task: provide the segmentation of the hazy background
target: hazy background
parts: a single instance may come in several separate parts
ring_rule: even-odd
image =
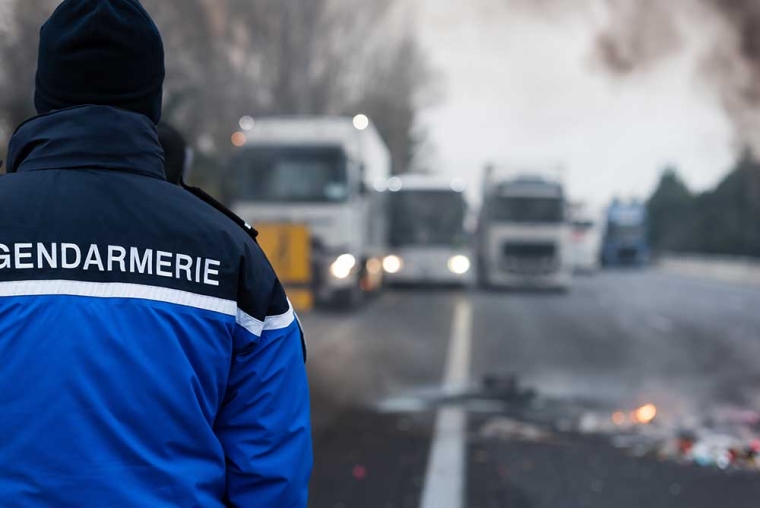
[[[464,174],[476,185],[485,162],[528,164],[562,163],[566,168],[566,180],[574,197],[604,204],[612,195],[644,198],[653,191],[661,170],[667,163],[678,166],[683,177],[694,189],[703,190],[716,184],[733,162],[737,149],[737,137],[718,90],[701,73],[705,50],[698,37],[722,32],[708,20],[699,19],[679,28],[683,36],[676,51],[664,47],[662,58],[623,77],[608,71],[596,55],[597,35],[609,21],[614,5],[626,2],[566,2],[555,9],[538,0],[538,8],[526,8],[522,2],[503,0],[418,0],[417,17],[420,35],[443,82],[446,100],[424,112],[422,121],[429,130],[435,150],[431,165],[452,174]]]
[[[425,171],[466,178],[472,203],[480,202],[480,180],[487,163],[518,171],[561,168],[570,199],[599,209],[618,197],[649,202],[652,221],[655,249],[732,254],[760,253],[760,227],[756,219],[760,198],[760,164],[754,154],[760,149],[760,1],[751,0],[415,0],[143,0],[164,35],[167,57],[164,120],[175,125],[196,149],[195,182],[219,196],[241,116],[366,114],[373,120],[392,154],[394,173]],[[18,124],[34,114],[31,101],[39,26],[59,2],[55,0],[0,0],[0,138],[7,139]],[[712,238],[715,230],[732,231],[729,238]],[[671,242],[686,222],[689,231]]]

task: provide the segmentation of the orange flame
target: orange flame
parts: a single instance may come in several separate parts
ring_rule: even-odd
[[[653,421],[657,414],[657,407],[653,404],[647,404],[635,410],[633,414],[634,418],[638,423],[643,424],[648,424]]]

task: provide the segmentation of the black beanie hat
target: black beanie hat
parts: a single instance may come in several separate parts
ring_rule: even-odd
[[[160,120],[165,72],[163,43],[158,29],[138,0],[65,0],[41,28],[35,96],[35,105],[39,114],[86,104],[115,106],[146,115],[157,125]]]

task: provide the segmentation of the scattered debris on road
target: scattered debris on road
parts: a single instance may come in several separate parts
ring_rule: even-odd
[[[484,425],[480,431],[481,437],[489,439],[495,439],[534,442],[541,442],[549,440],[553,435],[550,431],[536,425],[519,421],[504,417],[497,417],[490,420]]]
[[[649,404],[628,413],[624,411],[614,411],[611,416],[601,412],[586,412],[579,418],[576,430],[583,434],[608,434],[616,447],[627,450],[636,456],[650,456],[662,460],[672,460],[680,463],[724,469],[733,468],[760,471],[760,413],[737,408],[724,408],[709,412],[700,419],[691,417],[666,423],[656,420],[657,408]]]
[[[535,390],[521,386],[519,379],[514,375],[496,376],[484,377],[481,383],[454,391],[425,391],[393,401],[386,401],[379,406],[386,412],[414,407],[419,411],[427,411],[441,405],[462,404],[473,413],[486,406],[494,416],[487,420],[479,430],[479,436],[486,439],[520,442],[548,442],[562,434],[607,435],[614,446],[636,456],[723,469],[738,469],[760,472],[760,413],[740,408],[730,407],[707,411],[699,417],[659,418],[663,409],[650,402],[634,408],[610,410],[587,401],[545,398],[539,395]]]

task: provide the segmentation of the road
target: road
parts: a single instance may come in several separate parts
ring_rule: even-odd
[[[542,417],[555,422],[584,408],[627,409],[651,402],[659,408],[658,422],[680,422],[728,407],[760,410],[760,291],[678,277],[653,271],[629,271],[578,278],[570,294],[521,293],[488,291],[411,289],[389,291],[354,314],[316,313],[303,317],[310,349],[309,365],[314,409],[316,466],[312,486],[312,508],[397,508],[586,507],[647,508],[760,507],[760,476],[754,473],[703,468],[637,457],[613,446],[608,436],[573,432],[552,433],[547,438],[525,440],[496,436],[486,430],[517,402],[521,388],[506,406],[480,399],[435,405],[444,392],[468,393],[487,375],[516,376],[521,386],[532,388],[545,403]]]

